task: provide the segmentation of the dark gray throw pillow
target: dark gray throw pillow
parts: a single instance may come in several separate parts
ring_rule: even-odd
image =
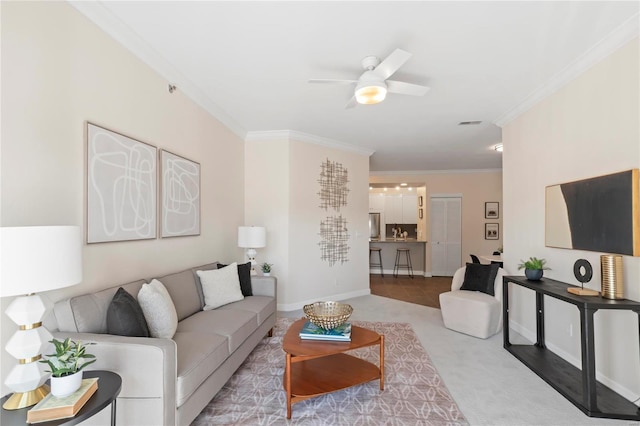
[[[485,264],[467,263],[466,265],[465,276],[460,290],[479,291],[495,297],[494,286],[499,266],[498,264]]]
[[[109,334],[134,337],[150,337],[149,329],[142,310],[136,299],[123,288],[119,288],[113,298],[108,307],[107,314],[107,329]]]
[[[237,267],[241,290],[243,296],[252,296],[251,277],[251,262],[244,264],[238,264]],[[224,268],[228,265],[218,263],[218,269]]]

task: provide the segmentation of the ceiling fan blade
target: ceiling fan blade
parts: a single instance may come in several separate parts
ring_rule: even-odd
[[[391,93],[416,96],[422,96],[426,94],[430,89],[429,87],[413,84],[399,81],[390,80],[386,81],[387,86],[387,90]]]
[[[346,84],[353,84],[358,82],[358,80],[354,80],[336,79],[309,79],[308,82],[311,83],[320,83],[324,84],[325,83]]]
[[[350,109],[356,107],[357,105],[358,104],[355,96],[353,96],[348,102],[345,106],[345,109]]]
[[[384,59],[373,71],[373,73],[380,77],[383,80],[385,80],[397,71],[412,55],[411,53],[405,51],[400,49],[397,49]]]

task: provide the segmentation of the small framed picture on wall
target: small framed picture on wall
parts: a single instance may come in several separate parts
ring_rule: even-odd
[[[485,226],[485,240],[498,240],[499,238],[499,224],[497,223],[486,223]]]
[[[485,218],[488,219],[498,219],[499,217],[499,202],[485,202]]]

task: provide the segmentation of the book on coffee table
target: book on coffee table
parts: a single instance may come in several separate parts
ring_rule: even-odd
[[[83,379],[80,388],[75,392],[65,397],[56,397],[50,393],[31,409],[27,413],[27,423],[36,423],[72,417],[76,415],[98,388],[98,378]]]
[[[309,321],[307,321],[302,328],[299,334],[300,338],[304,340],[311,340],[334,341],[347,342],[351,341],[351,323],[345,323],[331,330],[326,330],[319,327]]]

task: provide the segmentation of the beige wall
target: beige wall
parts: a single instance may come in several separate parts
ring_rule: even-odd
[[[237,226],[243,224],[244,196],[243,142],[216,120],[179,92],[169,94],[166,81],[105,34],[65,2],[2,2],[2,49],[1,226],[52,225],[84,225],[85,198],[84,193],[85,121],[90,121],[201,163],[201,236],[128,242],[85,245],[83,251],[83,281],[79,285],[47,295],[54,301],[70,295],[89,292],[108,286],[158,275],[215,260],[228,262],[241,259],[242,251],[237,248]],[[2,318],[2,349],[16,327],[8,319]],[[2,350],[2,378],[6,377],[14,360]],[[10,299],[2,299],[3,312]],[[2,395],[9,391],[3,386]]]
[[[418,195],[424,194],[424,227],[427,241],[425,253],[425,275],[431,275],[430,215],[430,197],[439,194],[457,194],[462,196],[462,243],[461,254],[462,264],[472,261],[468,254],[490,254],[502,246],[502,238],[503,230],[502,226],[503,214],[502,191],[502,171],[487,171],[485,172],[460,172],[438,173],[418,175],[414,174],[410,175],[377,175],[373,171],[368,179],[370,183],[401,182],[408,181],[418,183],[424,183],[425,187],[424,193],[420,191]],[[484,219],[484,202],[496,201],[500,203],[500,219]],[[499,223],[500,229],[500,240],[484,240],[484,223]]]
[[[505,255],[506,267],[515,272],[519,259],[535,256],[547,259],[550,270],[545,272],[545,276],[577,285],[573,272],[573,263],[580,258],[586,259],[594,266],[594,277],[587,287],[599,290],[601,281],[599,257],[602,253],[544,247],[545,186],[587,178],[640,167],[639,44],[636,38],[503,128],[504,156]],[[631,400],[640,396],[640,371],[637,315],[629,312],[599,311],[595,316],[596,367],[601,380]],[[563,303],[551,301],[545,304],[546,338],[549,347],[577,365],[581,362],[578,309]],[[529,291],[519,289],[514,291],[511,309],[512,326],[529,337],[535,336],[534,296]],[[625,297],[640,302],[640,257],[624,256]]]
[[[368,262],[368,196],[367,183],[369,167],[368,155],[361,154],[288,138],[276,140],[248,142],[246,148],[246,181],[258,183],[246,187],[246,218],[248,223],[265,225],[268,229],[267,247],[258,254],[274,265],[274,271],[278,278],[278,308],[282,310],[300,309],[305,303],[321,300],[338,300],[369,293]],[[349,180],[347,206],[341,208],[340,213],[320,208],[318,181],[321,163],[327,159],[341,163],[348,171]],[[320,222],[327,216],[341,214],[346,219],[350,236],[348,262],[332,265],[320,260]],[[272,193],[274,197],[265,197],[264,193]]]

